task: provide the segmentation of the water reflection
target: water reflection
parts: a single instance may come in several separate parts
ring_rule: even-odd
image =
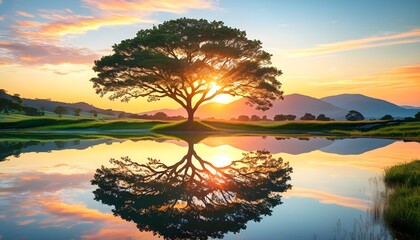
[[[8,160],[9,157],[13,156],[17,158],[23,153],[38,152],[48,152],[56,150],[73,149],[77,149],[82,150],[96,145],[105,143],[109,144],[118,141],[116,140],[106,139],[90,140],[86,140],[77,139],[73,140],[50,140],[46,141],[32,140],[12,140],[0,141],[0,162]],[[124,140],[118,140],[120,142]]]
[[[280,194],[291,188],[289,181],[292,168],[280,158],[275,158],[267,151],[257,151],[244,153],[241,160],[225,161],[219,166],[200,157],[195,150],[193,142],[188,142],[188,150],[185,156],[173,165],[167,165],[156,159],[148,159],[148,163],[143,164],[133,161],[128,157],[124,157],[119,160],[111,159],[112,167],[102,167],[96,171],[92,184],[98,187],[94,192],[95,199],[114,207],[113,213],[128,221],[134,221],[140,231],[151,231],[162,236],[167,239],[195,239],[222,238],[227,232],[238,232],[246,227],[246,223],[251,220],[258,221],[265,215],[272,214],[272,208],[282,203]]]

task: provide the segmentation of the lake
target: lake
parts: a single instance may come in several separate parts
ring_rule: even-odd
[[[386,227],[374,220],[370,213],[376,193],[381,187],[380,178],[385,168],[418,158],[420,144],[416,142],[406,142],[398,140],[362,138],[346,139],[331,139],[320,137],[301,138],[274,136],[183,136],[184,140],[168,137],[139,136],[134,139],[77,139],[57,141],[49,140],[42,141],[17,139],[0,140],[0,239],[180,239],[187,238],[205,239],[209,238],[240,239],[349,239],[353,236],[369,235],[384,239],[390,236]]]

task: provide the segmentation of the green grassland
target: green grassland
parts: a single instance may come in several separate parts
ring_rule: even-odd
[[[385,221],[390,227],[396,239],[420,239],[420,164],[420,160],[414,160],[416,161],[395,166],[390,168],[385,171],[384,179],[386,186],[392,189],[391,193],[387,197],[384,212],[384,217]]]
[[[420,140],[420,122],[399,120],[395,121],[353,121],[283,121],[273,122],[273,121],[261,122],[219,121],[213,120],[198,121],[193,124],[188,124],[184,121],[176,122],[168,121],[129,119],[104,119],[88,117],[63,116],[62,118],[55,116],[29,117],[16,114],[0,115],[0,131],[5,132],[29,132],[48,133],[62,131],[60,132],[91,134],[108,134],[112,132],[115,134],[128,133],[134,134],[142,132],[159,133],[196,133],[200,132],[211,133],[225,133],[232,134],[237,133],[260,134],[298,134],[331,136],[352,137],[370,137],[393,138],[412,140]]]

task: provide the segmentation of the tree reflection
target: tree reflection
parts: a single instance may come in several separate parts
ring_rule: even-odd
[[[172,165],[166,165],[158,160],[149,158],[147,164],[142,164],[131,161],[129,157],[124,157],[120,160],[110,159],[116,167],[108,168],[103,166],[97,170],[91,184],[99,186],[94,192],[96,200],[115,207],[113,213],[128,221],[133,221],[141,231],[151,231],[162,236],[166,239],[195,239],[222,238],[227,232],[238,232],[246,227],[246,223],[251,220],[257,221],[261,220],[262,216],[271,214],[272,208],[282,203],[280,193],[287,191],[291,186],[288,182],[292,168],[280,158],[273,158],[268,151],[257,151],[244,154],[242,159],[233,161],[226,166],[218,167],[197,155],[193,143],[189,143],[187,154],[179,161]]]

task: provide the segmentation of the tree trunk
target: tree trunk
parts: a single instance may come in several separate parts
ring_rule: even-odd
[[[192,110],[194,109],[186,109],[188,114],[188,123],[192,124],[194,120],[194,112],[196,112]]]

